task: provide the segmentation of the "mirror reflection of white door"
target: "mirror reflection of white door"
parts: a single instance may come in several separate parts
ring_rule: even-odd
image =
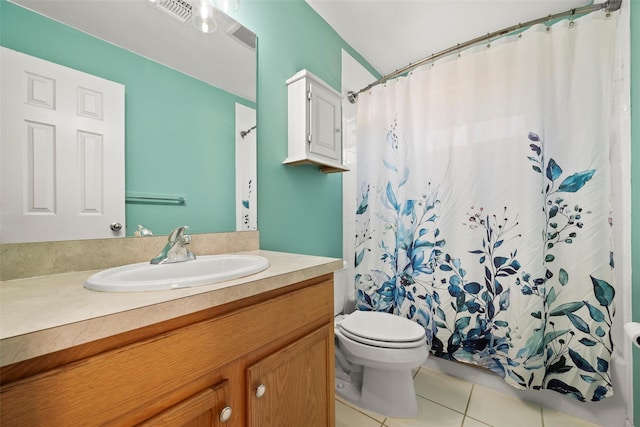
[[[102,238],[124,236],[125,224],[124,187],[124,86],[119,84],[5,48],[0,49],[0,242],[5,243]],[[121,224],[121,230],[112,231],[111,224]]]

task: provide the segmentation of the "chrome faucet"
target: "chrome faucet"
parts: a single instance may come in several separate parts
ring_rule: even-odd
[[[181,262],[191,260],[193,260],[197,257],[185,247],[192,241],[191,235],[185,233],[189,226],[180,226],[175,229],[169,234],[167,243],[160,254],[153,258],[150,262],[152,264],[160,264]]]

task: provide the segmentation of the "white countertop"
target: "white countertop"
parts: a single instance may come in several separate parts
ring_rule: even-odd
[[[270,267],[265,271],[246,277],[214,284],[174,290],[126,293],[110,293],[87,290],[83,286],[86,279],[97,271],[83,271],[0,282],[0,367],[167,320],[286,286],[341,269],[343,260],[332,258],[257,250],[242,253],[264,256],[269,259]]]

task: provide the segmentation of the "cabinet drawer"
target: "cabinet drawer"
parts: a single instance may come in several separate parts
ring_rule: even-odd
[[[233,414],[233,409],[228,405],[229,399],[229,382],[226,380],[214,386],[196,394],[196,395],[186,399],[145,422],[138,425],[141,427],[223,427]]]

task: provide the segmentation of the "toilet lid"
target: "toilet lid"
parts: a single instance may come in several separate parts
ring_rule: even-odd
[[[423,346],[426,342],[426,337],[424,334],[422,338],[416,341],[404,342],[396,342],[382,341],[365,338],[351,333],[344,329],[340,328],[339,330],[342,335],[354,341],[364,344],[377,347],[395,349],[413,348]]]
[[[425,332],[424,328],[415,322],[405,318],[387,313],[382,312],[364,311],[355,311],[342,320],[339,325],[342,331],[346,332],[345,335],[360,337],[375,342],[400,343],[413,343],[425,340]]]

